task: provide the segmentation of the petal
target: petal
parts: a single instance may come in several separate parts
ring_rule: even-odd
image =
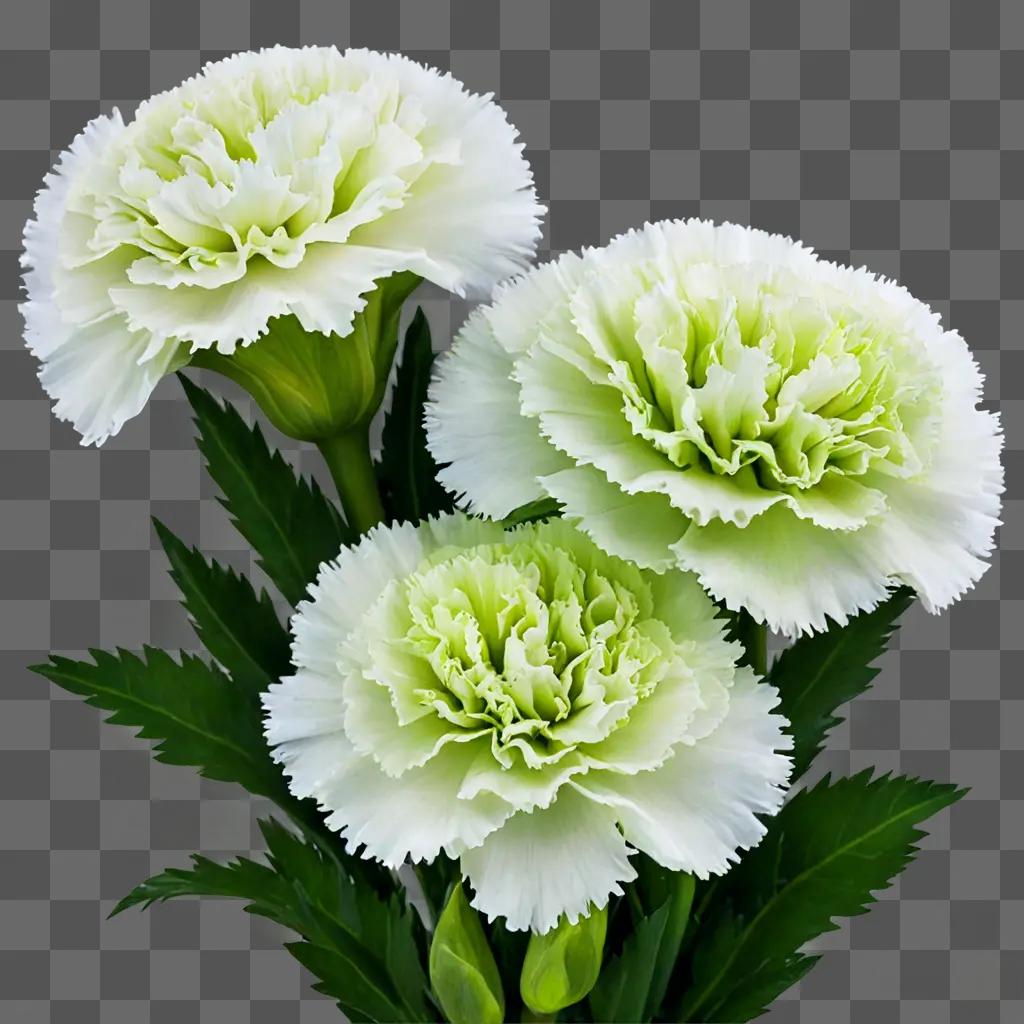
[[[398,55],[349,50],[345,59],[371,73],[384,69],[396,78],[403,93],[415,96],[430,127],[431,138],[454,149],[458,159],[429,166],[409,190],[402,207],[359,229],[352,240],[366,245],[392,248],[411,254],[404,267],[454,292],[483,294],[530,262],[537,244],[544,207],[537,202],[530,165],[522,158],[523,146],[503,110],[486,97],[468,93],[457,80]]]
[[[745,528],[715,521],[702,527],[692,526],[673,548],[681,566],[694,572],[707,590],[733,610],[746,609],[757,621],[766,622],[773,631],[791,635],[828,628],[826,616],[843,625],[855,612],[872,608],[888,594],[887,570],[868,538],[869,530],[836,531],[823,529],[795,516],[787,507],[779,506],[752,520]]]
[[[480,844],[513,813],[514,808],[489,793],[468,801],[454,796],[480,742],[449,744],[425,766],[406,772],[399,780],[384,773],[374,759],[358,755],[342,731],[329,736],[281,745],[275,752],[275,758],[284,763],[295,796],[315,798],[328,813],[325,823],[345,837],[350,851],[364,845],[364,856],[376,858],[390,868],[400,867],[408,857],[414,862],[431,861],[449,844],[462,849]]]
[[[740,850],[749,849],[760,841],[767,829],[757,815],[776,813],[782,804],[785,783],[792,767],[789,758],[777,752],[791,748],[793,739],[782,732],[787,720],[770,710],[779,703],[776,689],[758,681],[748,669],[739,669],[730,697],[728,714],[713,733],[691,746],[678,747],[674,756],[656,770],[633,775],[593,772],[569,785],[612,810],[628,841],[668,869],[691,872],[701,878],[726,872]]]
[[[550,262],[534,268],[520,277],[496,289],[492,304],[480,312],[485,317],[496,340],[504,350],[513,355],[524,353],[534,346],[539,336],[538,325],[550,326],[549,317],[553,314],[559,317],[560,325],[568,321],[567,309],[563,314],[560,307],[567,306],[569,297],[584,273],[585,259],[574,253],[569,252]]]
[[[475,313],[463,327],[452,348],[438,359],[425,413],[428,447],[441,468],[437,479],[458,497],[471,494],[470,509],[493,518],[502,518],[518,507],[547,496],[537,477],[568,465],[568,461],[541,436],[537,422],[519,415],[519,386],[511,379],[512,359],[495,340],[484,316]]]
[[[69,224],[68,202],[79,178],[92,172],[99,157],[125,130],[119,112],[92,120],[59,159],[34,202],[34,217],[26,225],[22,261],[27,298],[20,308],[25,319],[28,348],[41,360],[40,381],[55,404],[54,415],[71,422],[86,444],[101,444],[141,411],[162,377],[184,361],[174,338],[155,345],[148,332],[130,330],[123,317],[117,315],[107,296],[108,286],[123,278],[125,261],[116,257],[98,258],[83,249],[81,266],[65,266],[62,261],[63,247],[80,244],[77,222]]]
[[[604,907],[611,895],[622,895],[622,883],[630,881],[637,875],[628,858],[630,851],[614,823],[614,816],[604,808],[568,790],[563,790],[556,801],[544,810],[516,814],[478,846],[461,853],[461,866],[476,891],[471,904],[492,920],[503,916],[507,928],[542,933],[554,927],[563,914],[573,924],[592,907]]]
[[[945,420],[932,465],[925,474],[910,480],[890,479],[885,483],[889,511],[871,523],[865,532],[865,543],[874,546],[890,574],[913,586],[929,611],[938,612],[969,589],[987,569],[994,542],[994,530],[999,523],[1000,499],[1004,485],[1000,454],[1004,440],[995,414],[949,402],[946,407]]]
[[[301,668],[308,668],[321,676],[341,678],[337,667],[343,643],[358,629],[364,614],[379,598],[390,581],[406,576],[419,565],[425,555],[425,544],[430,538],[427,528],[405,523],[390,528],[383,525],[373,528],[358,545],[343,549],[336,560],[322,565],[315,584],[310,585],[308,599],[300,604],[292,621],[294,663]]]
[[[113,302],[127,315],[132,327],[148,330],[159,337],[175,336],[191,342],[195,348],[215,348],[223,354],[230,354],[238,344],[249,344],[264,333],[271,318],[294,313],[305,330],[342,336],[349,334],[355,315],[367,304],[364,296],[375,288],[377,281],[402,268],[405,258],[401,253],[352,245],[323,244],[311,247],[295,268],[280,268],[266,261],[247,263],[244,278],[212,289],[182,284],[175,287],[139,284],[110,289]]]
[[[671,548],[684,536],[688,524],[664,495],[657,493],[627,495],[594,467],[582,465],[544,476],[542,481],[545,491],[562,504],[564,516],[595,542],[602,549],[645,568],[662,571],[674,565],[677,559]]]
[[[629,774],[655,769],[671,756],[673,747],[687,738],[689,725],[704,702],[700,684],[680,659],[676,667],[660,680],[649,695],[639,701],[619,727],[599,743],[583,745],[580,749],[592,769],[602,769]]]
[[[53,313],[41,311],[37,303],[30,301],[21,306],[30,330],[43,330],[48,322],[55,327],[50,339],[61,339],[45,359],[39,373],[40,383],[55,403],[52,411],[60,419],[70,421],[81,437],[83,445],[100,444],[119,431],[125,422],[141,412],[162,378],[183,364],[186,358],[179,343],[173,337],[156,346],[148,332],[131,332],[122,318],[115,315],[82,327],[72,328],[65,324],[55,325]]]
[[[470,799],[483,792],[493,793],[516,807],[518,811],[528,811],[549,806],[568,779],[587,770],[586,760],[578,753],[572,750],[563,757],[538,767],[530,767],[517,757],[508,769],[498,762],[489,747],[480,746],[476,762],[469,769],[458,794],[461,799]]]

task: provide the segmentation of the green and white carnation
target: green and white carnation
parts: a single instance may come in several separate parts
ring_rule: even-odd
[[[60,418],[70,420],[86,443],[101,443],[141,410],[160,379],[202,349],[227,355],[265,335],[273,318],[291,316],[305,332],[345,336],[379,282],[405,271],[460,294],[481,293],[530,262],[539,234],[540,208],[516,132],[490,97],[469,94],[457,80],[400,56],[360,50],[274,48],[236,55],[209,65],[196,77],[143,103],[127,124],[118,112],[92,120],[48,175],[24,234],[27,342],[42,364],[40,376]]]
[[[863,270],[836,266],[787,238],[733,225],[679,221],[655,223],[617,238],[605,248],[566,255],[504,287],[492,305],[473,314],[438,369],[426,420],[432,453],[444,466],[439,479],[474,511],[500,519],[527,502],[551,498],[604,549],[657,572],[676,567],[694,571],[712,596],[789,635],[819,629],[876,605],[895,583],[910,584],[930,611],[942,609],[980,579],[993,544],[1002,491],[1001,434],[997,416],[979,408],[983,379],[963,339],[900,286]]]
[[[292,622],[295,674],[274,685],[264,697],[267,736],[296,796],[314,798],[351,848],[392,867],[446,855],[459,861],[475,892],[474,906],[516,930],[549,931],[564,914],[572,923],[636,876],[629,856],[639,849],[667,868],[706,876],[723,872],[765,833],[764,816],[779,810],[790,769],[785,719],[774,712],[778,692],[736,663],[740,646],[726,640],[714,606],[691,575],[679,572],[652,573],[603,552],[584,535],[559,519],[504,531],[501,526],[456,514],[413,524],[376,528],[322,570]]]

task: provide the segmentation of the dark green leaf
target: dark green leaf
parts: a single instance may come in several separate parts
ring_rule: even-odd
[[[434,356],[428,322],[420,307],[406,332],[390,409],[384,422],[379,475],[391,519],[416,522],[430,515],[452,510],[452,498],[436,480],[437,466],[427,448],[423,414]]]
[[[197,549],[188,547],[159,521],[154,521],[155,528],[171,566],[171,575],[183,594],[183,603],[191,618],[199,639],[239,686],[255,695],[265,690],[267,686],[290,671],[289,637],[279,620],[269,596],[264,590],[257,596],[250,581],[233,570],[207,560]]]
[[[239,687],[217,667],[184,652],[176,662],[167,652],[145,647],[142,657],[120,649],[116,653],[90,651],[93,661],[77,661],[54,655],[48,662],[33,669],[66,690],[84,697],[88,704],[110,712],[108,722],[136,728],[140,737],[156,740],[155,757],[168,764],[195,766],[206,777],[239,783],[251,793],[285,801],[289,799],[281,772],[271,759],[264,739],[260,711],[251,694]]]
[[[502,525],[508,528],[537,521],[560,515],[562,506],[555,498],[545,497],[525,504],[515,509],[502,520]]]
[[[830,730],[842,720],[833,713],[840,706],[865,690],[880,671],[871,664],[883,653],[901,615],[913,601],[913,591],[903,587],[873,610],[856,616],[843,627],[834,624],[824,633],[805,635],[794,642],[774,663],[768,678],[780,690],[781,703],[779,711],[789,719],[794,740],[794,781],[802,775],[822,747]]]
[[[633,932],[627,937],[620,953],[607,961],[589,998],[590,1008],[594,1022],[616,1022],[620,1024],[632,1024],[652,1019],[645,1013],[656,967],[658,954],[670,919],[671,907],[667,901],[657,910],[637,923]]]
[[[494,954],[501,978],[506,1001],[506,1017],[510,1022],[521,1019],[522,1005],[519,989],[520,975],[530,935],[528,931],[511,931],[506,928],[502,918],[497,918],[486,926],[489,944]]]
[[[810,966],[796,958],[801,947],[816,936],[836,928],[833,918],[860,915],[873,900],[873,892],[884,888],[910,861],[923,834],[915,826],[964,795],[953,786],[903,777],[882,776],[871,780],[870,770],[831,784],[827,778],[814,788],[796,794],[771,823],[767,837],[730,872],[730,896],[703,926],[692,965],[692,978],[677,1019],[689,1021],[746,1021],[757,1015],[767,1003]]]
[[[638,881],[646,891],[645,905],[660,908],[667,905],[668,915],[658,948],[646,1003],[645,1020],[656,1018],[673,978],[690,915],[696,882],[692,875],[662,868],[645,857],[640,866],[640,877]]]
[[[242,857],[223,865],[196,855],[190,869],[169,869],[141,884],[115,908],[114,912],[182,896],[213,895],[247,900],[247,911],[266,917],[300,934],[301,940],[287,945],[294,956],[319,978],[314,988],[335,999],[352,1021],[429,1021],[435,1018],[427,999],[419,923],[412,910],[397,900],[382,901],[341,871],[336,862],[324,856],[318,848],[273,822],[260,822],[268,845],[269,866]]]
[[[198,443],[210,473],[223,493],[222,501],[237,528],[257,553],[260,565],[291,605],[301,601],[320,564],[337,556],[341,547],[355,539],[335,507],[323,494],[316,483],[298,476],[278,452],[270,450],[258,425],[249,426],[231,404],[223,404],[181,374],[182,385],[194,411],[199,433]]]

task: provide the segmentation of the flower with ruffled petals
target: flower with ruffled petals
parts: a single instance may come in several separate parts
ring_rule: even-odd
[[[876,605],[894,583],[909,583],[933,612],[947,605],[980,578],[991,550],[1002,490],[1001,437],[997,416],[978,408],[982,378],[961,336],[942,329],[937,315],[893,282],[824,261],[789,239],[735,226],[683,221],[652,224],[618,238],[604,249],[566,255],[503,288],[493,305],[474,314],[439,367],[428,412],[428,436],[445,484],[477,512],[499,518],[531,500],[552,499],[605,550],[659,571],[675,566],[693,571],[713,596],[790,635],[819,628]]]
[[[482,293],[529,261],[535,248],[540,210],[515,131],[489,97],[470,94],[454,79],[401,57],[360,50],[276,48],[236,55],[208,66],[200,75],[143,103],[128,124],[118,112],[92,120],[47,178],[25,233],[26,334],[58,416],[71,421],[87,443],[100,443],[141,410],[160,378],[201,350],[229,354],[264,335],[275,318],[291,317],[303,331],[345,337],[377,284],[407,271],[458,293]]]
[[[546,932],[564,915],[573,922],[636,876],[629,855],[640,849],[665,866],[703,876],[724,871],[765,833],[760,816],[778,811],[790,765],[776,691],[736,664],[739,646],[726,641],[715,608],[691,575],[675,572],[656,575],[602,552],[584,535],[558,519],[503,532],[501,526],[456,514],[416,524],[376,528],[322,571],[293,621],[295,673],[265,694],[268,736],[297,796],[315,798],[351,848],[393,867],[446,855],[458,859],[475,892],[474,906],[514,928]]]

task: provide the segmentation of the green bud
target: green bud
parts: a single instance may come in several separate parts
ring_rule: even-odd
[[[351,331],[344,337],[305,331],[293,314],[271,319],[266,334],[250,345],[240,346],[229,356],[212,350],[199,350],[190,359],[192,365],[225,374],[251,394],[269,420],[285,435],[303,441],[320,442],[368,425],[382,402],[397,344],[399,319],[403,302],[421,281],[417,275],[404,271],[379,281],[375,290],[366,295],[366,307],[356,315]]]
[[[503,1024],[505,1010],[502,986],[498,969],[477,914],[469,905],[461,881],[455,885],[439,919],[433,936],[429,958],[429,971],[432,988],[448,1020],[454,1024]]]
[[[554,929],[541,935],[531,935],[522,970],[520,988],[523,1002],[537,1014],[552,1014],[583,999],[593,987],[599,977],[607,926],[607,907],[603,907],[572,925],[563,917]]]

